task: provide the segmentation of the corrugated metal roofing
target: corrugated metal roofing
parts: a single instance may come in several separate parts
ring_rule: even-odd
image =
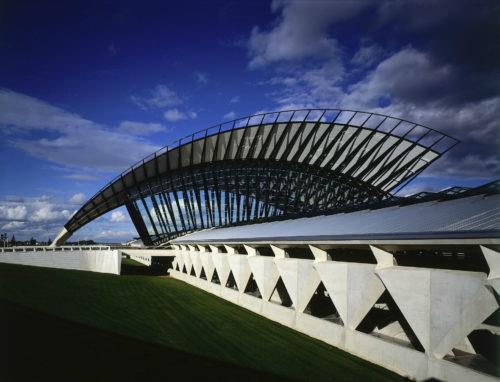
[[[480,195],[444,201],[431,201],[402,206],[395,206],[372,210],[368,209],[354,212],[295,219],[273,222],[205,230],[192,233],[175,239],[172,243],[195,242],[240,241],[244,242],[259,241],[271,241],[326,240],[387,239],[485,237],[498,237],[500,233],[500,195]]]

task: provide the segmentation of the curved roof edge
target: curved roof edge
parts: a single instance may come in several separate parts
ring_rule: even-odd
[[[245,137],[245,133],[238,132],[253,128],[254,138],[260,133],[262,127],[269,127],[277,136],[278,132],[275,126],[283,126],[280,138],[282,143],[284,135],[292,134],[285,130],[294,128],[303,135],[302,129],[309,128],[308,139],[313,135],[313,129],[323,128],[329,140],[331,132],[335,129],[335,135],[331,142],[326,140],[322,149],[335,150],[335,156],[326,150],[321,154],[317,155],[313,152],[314,144],[310,145],[311,154],[306,156],[316,164],[324,164],[327,159],[331,162],[336,158],[335,167],[330,170],[339,172],[356,167],[357,171],[366,177],[366,172],[359,163],[365,158],[366,151],[376,151],[371,160],[375,163],[373,172],[369,174],[367,185],[375,187],[379,184],[383,184],[382,191],[393,191],[397,192],[412,180],[430,164],[459,143],[457,139],[431,128],[406,120],[380,114],[353,110],[335,109],[301,109],[264,113],[240,118],[201,130],[178,140],[146,157],[120,174],[89,199],[65,225],[70,234],[91,221],[107,212],[124,204],[124,198],[118,195],[124,193],[128,186],[124,179],[130,179],[130,185],[137,186],[141,181],[136,179],[136,173],[140,171],[144,175],[142,181],[168,173],[171,169],[170,164],[160,170],[158,166],[158,158],[165,157],[168,164],[169,158],[175,152],[179,159],[178,169],[182,167],[181,157],[185,159],[187,164],[193,164],[193,152],[203,150],[198,154],[200,163],[206,163],[205,155],[208,138],[215,141],[217,136],[224,134],[231,139],[239,134],[240,143]],[[372,160],[381,150],[393,151],[383,159]],[[393,173],[393,178],[381,178],[384,168]],[[414,163],[418,158],[419,164],[410,171],[406,167],[408,162]],[[354,149],[355,142],[369,142],[361,149],[361,143]],[[404,159],[411,153],[410,159]],[[287,161],[287,157],[278,159]],[[186,155],[191,155],[190,161]]]

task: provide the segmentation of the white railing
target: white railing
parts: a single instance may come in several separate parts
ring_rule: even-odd
[[[9,253],[16,252],[14,253],[25,252],[49,252],[72,251],[107,250],[111,250],[111,246],[93,245],[89,245],[85,246],[83,245],[81,246],[59,246],[55,247],[45,246],[24,246],[8,247],[0,248],[0,253]]]

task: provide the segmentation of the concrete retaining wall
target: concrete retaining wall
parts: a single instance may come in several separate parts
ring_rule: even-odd
[[[321,319],[253,296],[171,269],[170,273],[171,277],[181,280],[274,321],[317,339],[412,379],[423,380],[433,377],[444,381],[498,381],[495,377],[468,368],[443,359],[437,359],[407,346],[390,341]]]
[[[117,250],[73,250],[71,251],[51,251],[29,252],[8,252],[0,253],[0,262],[5,263],[42,267],[87,271],[103,273],[120,274],[121,266],[121,253]]]

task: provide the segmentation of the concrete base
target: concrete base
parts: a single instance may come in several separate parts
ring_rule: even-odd
[[[69,251],[57,251],[23,252],[6,252],[0,253],[0,262],[4,263],[63,269],[89,271],[103,273],[120,274],[121,266],[121,253],[117,250],[73,250]]]
[[[440,380],[457,381],[498,381],[495,377],[465,367],[443,359],[437,359],[410,347],[399,344],[374,335],[368,334],[319,318],[268,301],[212,283],[204,281],[202,285],[197,278],[175,270],[169,270],[171,277],[181,280],[274,321],[317,339],[393,371],[403,376],[419,380],[423,380],[434,377]]]

